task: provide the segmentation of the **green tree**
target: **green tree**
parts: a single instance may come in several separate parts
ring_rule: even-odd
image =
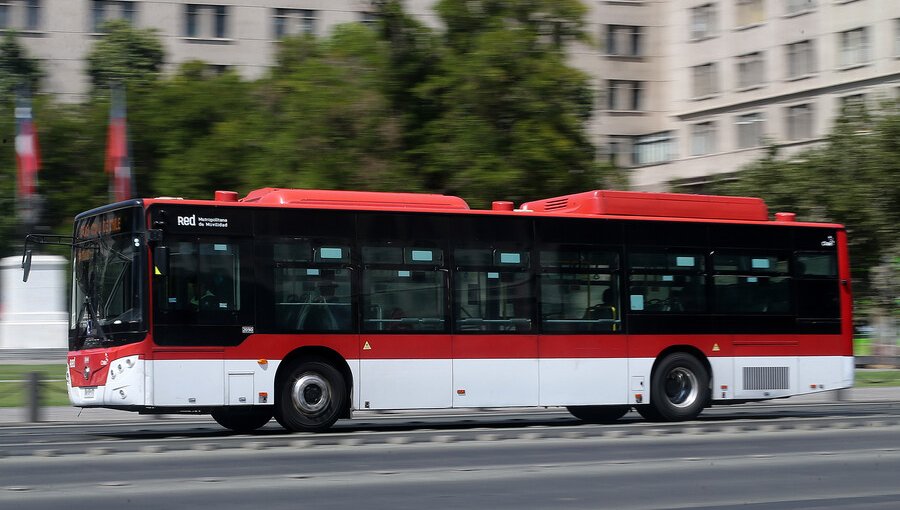
[[[386,49],[373,30],[358,24],[338,26],[330,38],[318,40],[309,37],[287,38],[281,42],[276,65],[269,77],[260,83],[261,109],[253,130],[259,134],[261,149],[254,157],[248,175],[248,183],[258,185],[334,189],[375,189],[410,190],[418,187],[414,178],[408,173],[399,158],[403,130],[401,121],[392,109],[383,92],[383,74],[386,58]]]
[[[207,198],[217,189],[241,189],[247,162],[258,149],[256,135],[250,126],[257,107],[252,98],[252,84],[230,71],[220,74],[212,73],[206,64],[194,61],[183,64],[173,77],[158,82],[139,97],[133,94],[129,98],[129,133],[132,139],[134,172],[137,179],[139,191],[145,194]]]
[[[526,50],[533,50],[540,47],[549,47],[559,51],[563,50],[565,44],[574,40],[589,40],[584,30],[587,8],[580,0],[440,0],[435,8],[446,27],[446,40],[455,51],[468,52],[476,49],[479,34],[500,30],[514,30],[525,33],[527,44]]]
[[[36,110],[35,116],[40,124],[41,168],[39,175],[39,191],[43,198],[42,225],[48,226],[58,234],[71,235],[73,218],[77,213],[108,203],[108,181],[103,173],[108,109],[108,103],[63,104],[48,102]]]
[[[501,2],[497,1],[466,2],[443,0],[435,6],[447,28],[445,36],[448,49],[437,72],[415,90],[416,94],[437,103],[439,115],[424,126],[423,145],[412,150],[422,161],[421,169],[429,189],[462,195],[480,207],[496,197],[519,201],[590,189],[600,185],[605,169],[595,162],[595,150],[585,129],[594,105],[587,75],[566,64],[565,45],[566,41],[583,38],[581,31],[584,8],[578,1]]]
[[[33,93],[37,91],[41,77],[41,71],[37,60],[29,58],[14,33],[7,33],[0,42],[0,162],[0,227],[0,255],[8,255],[22,245],[21,233],[16,206],[16,196],[17,168],[15,150],[16,127],[14,113],[16,92]]]
[[[125,83],[128,89],[140,89],[155,81],[159,76],[164,60],[164,49],[154,29],[136,29],[125,20],[112,20],[102,26],[105,34],[93,47],[87,57],[88,74],[95,90],[103,90],[114,82]]]
[[[23,87],[33,92],[37,92],[42,74],[37,60],[28,57],[14,33],[10,32],[5,35],[0,43],[0,97],[13,99],[16,89]]]

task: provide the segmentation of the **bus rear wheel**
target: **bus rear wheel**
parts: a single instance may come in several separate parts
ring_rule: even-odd
[[[630,410],[630,406],[624,405],[609,405],[607,406],[570,406],[566,408],[572,415],[581,420],[588,423],[611,423],[620,419]]]
[[[341,373],[329,363],[319,360],[309,360],[295,363],[282,378],[275,414],[276,420],[286,429],[293,432],[315,432],[327,430],[337,421],[346,405],[346,384]]]
[[[643,417],[653,421],[681,421],[695,419],[707,405],[709,398],[709,387],[710,379],[707,369],[695,356],[681,352],[677,352],[668,355],[660,361],[651,378],[651,400],[649,406],[636,408]]]
[[[259,407],[248,407],[221,408],[211,411],[211,415],[216,422],[222,426],[235,432],[242,433],[247,433],[252,432],[260,428],[270,421],[273,415],[273,411],[271,406]]]

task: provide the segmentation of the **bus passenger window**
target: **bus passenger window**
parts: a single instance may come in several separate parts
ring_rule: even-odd
[[[603,251],[592,247],[563,246],[553,250],[541,250],[540,255],[541,325],[544,333],[612,332],[620,330],[621,310],[617,281],[614,274],[618,264],[618,256],[615,252]]]
[[[784,253],[741,252],[728,250],[714,252],[713,258],[715,274],[713,278],[716,311],[724,313],[739,314],[787,314],[791,312],[791,285],[788,273],[788,255]]]
[[[667,252],[637,252],[629,254],[629,291],[630,309],[634,312],[663,313],[700,313],[706,311],[705,274],[705,257],[702,253],[696,252],[671,250]]]
[[[392,245],[388,246],[363,246],[362,251],[363,261],[361,302],[363,319],[363,332],[406,332],[425,331],[438,332],[446,330],[445,310],[446,280],[446,271],[441,268],[443,261],[443,250],[435,248]]]
[[[174,242],[170,246],[170,269],[165,281],[165,292],[160,295],[164,298],[160,308],[167,311],[200,312],[223,312],[240,310],[240,263],[237,246],[223,243]]]
[[[459,267],[454,277],[455,290],[454,313],[457,331],[465,332],[520,333],[532,331],[532,288],[528,253],[520,250],[492,249],[465,249],[456,249],[454,256]]]
[[[797,281],[797,300],[798,316],[803,318],[836,319],[840,318],[840,287],[837,266],[837,258],[834,252],[803,252],[795,254],[795,273]]]
[[[300,238],[274,244],[273,252],[275,260],[274,268],[275,320],[278,330],[301,332],[350,332],[353,328],[351,289],[351,271],[344,266],[349,260],[349,247],[323,241]]]

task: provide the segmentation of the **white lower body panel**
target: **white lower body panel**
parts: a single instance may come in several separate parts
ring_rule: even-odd
[[[653,358],[554,358],[550,359],[475,359],[347,360],[354,381],[350,381],[353,409],[403,409],[422,408],[644,404],[649,402]],[[275,377],[280,362],[259,363],[255,360],[144,360],[133,356],[112,361],[105,385],[90,388],[67,386],[72,405],[83,407],[207,407],[229,405],[274,405]],[[775,398],[851,387],[854,379],[854,359],[850,356],[793,357],[710,357],[713,401]]]

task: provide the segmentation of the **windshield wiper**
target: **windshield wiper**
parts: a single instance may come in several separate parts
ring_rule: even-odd
[[[91,335],[91,324],[94,324],[97,332],[102,343],[107,344],[108,340],[104,332],[98,316],[91,302],[90,296],[86,293],[84,302],[82,308],[87,310],[89,318],[85,333],[86,337]]]

